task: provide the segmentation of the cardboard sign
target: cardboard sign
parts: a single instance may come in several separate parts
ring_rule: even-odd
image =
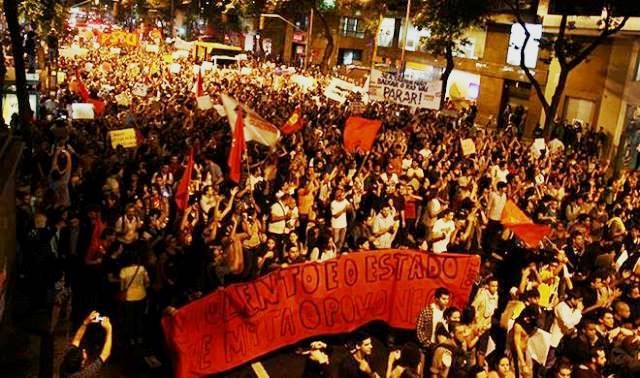
[[[252,68],[248,67],[242,67],[240,71],[240,74],[243,75],[251,75],[252,73]]]
[[[116,94],[115,99],[117,104],[123,106],[129,106],[131,103],[131,98],[125,93],[121,93],[117,95]]]
[[[119,145],[125,148],[133,148],[137,147],[137,142],[135,129],[131,128],[116,130],[109,131],[109,137],[111,141],[111,145],[114,149]]]
[[[116,55],[120,55],[121,51],[121,48],[115,47],[111,47],[109,51],[111,52],[109,53]]]
[[[203,96],[197,97],[197,103],[198,109],[203,110],[208,110],[214,107],[210,95],[207,95]]]
[[[145,51],[152,53],[159,53],[160,50],[158,45],[154,44],[147,44],[145,47]]]
[[[148,91],[148,86],[144,84],[140,83],[136,83],[133,88],[131,92],[134,95],[140,97],[144,97],[147,95]]]
[[[163,55],[163,62],[169,64],[173,63],[174,59],[172,55],[170,54],[167,54]]]
[[[468,156],[477,153],[475,144],[473,140],[469,138],[465,139],[460,139],[461,147],[464,156]]]
[[[443,286],[451,291],[450,304],[463,308],[479,271],[481,259],[476,255],[450,254],[432,254],[419,251],[390,249],[371,252],[357,252],[331,260],[293,265],[270,273],[251,282],[234,284],[218,290],[177,310],[174,314],[165,316],[162,321],[163,331],[175,358],[175,376],[182,378],[218,374],[288,345],[317,336],[350,332],[371,321],[383,321],[396,328],[415,330],[417,315],[432,301],[437,288]]]
[[[378,101],[386,101],[416,108],[439,109],[442,87],[442,81],[438,80],[423,82],[418,82],[401,79],[391,74],[385,74],[378,70],[373,69],[369,81],[369,94],[372,99]]]
[[[300,74],[295,74],[291,76],[291,81],[298,85],[304,92],[306,92],[310,90],[315,88],[317,84],[315,78],[307,76],[299,75]]]
[[[139,42],[139,36],[135,33],[125,32],[121,30],[117,30],[115,31],[102,33],[98,35],[98,41],[100,45],[105,46],[124,46],[133,47],[138,46]]]
[[[177,63],[174,63],[169,66],[169,72],[175,74],[176,74],[180,73],[181,69],[181,65]]]
[[[77,120],[81,120],[94,119],[95,117],[94,109],[94,105],[89,103],[74,103],[71,105],[72,109],[72,114],[71,118]]]

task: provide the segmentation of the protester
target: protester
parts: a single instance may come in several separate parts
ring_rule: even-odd
[[[124,339],[138,344],[166,306],[180,307],[219,288],[310,261],[330,261],[350,252],[392,248],[417,248],[427,253],[481,254],[483,274],[471,283],[474,295],[461,299],[460,318],[444,315],[451,298],[446,288],[437,289],[417,320],[416,339],[428,351],[440,344],[437,336],[448,337],[469,356],[481,356],[494,341],[496,350],[486,355],[488,366],[494,366],[505,351],[516,374],[565,373],[592,364],[563,347],[570,340],[608,340],[604,370],[620,365],[638,344],[622,338],[637,331],[640,321],[638,280],[640,276],[640,172],[618,171],[602,159],[607,140],[596,129],[586,130],[563,122],[543,152],[519,137],[515,129],[521,127],[525,109],[504,111],[501,122],[512,127],[495,130],[474,125],[475,105],[470,103],[458,114],[372,101],[364,105],[362,116],[382,121],[370,151],[346,150],[343,127],[360,95],[352,95],[342,105],[324,96],[324,90],[333,75],[311,67],[294,73],[313,79],[314,88],[303,89],[292,80],[292,73],[253,57],[233,67],[207,69],[194,57],[167,59],[174,50],[165,46],[161,55],[128,48],[116,53],[87,44],[87,56],[53,57],[67,78],[53,93],[42,93],[41,117],[31,125],[14,129],[27,143],[19,176],[17,200],[19,271],[37,305],[61,306],[60,276],[71,291],[73,321],[79,325],[84,314],[95,308],[123,324]],[[283,125],[298,110],[304,123],[294,133],[276,132],[273,145],[248,138],[237,166],[229,164],[235,129],[219,95],[226,94],[274,125]],[[549,361],[535,361],[527,355],[526,340],[539,330],[552,333]],[[525,228],[533,243],[503,220],[516,207],[533,223]],[[97,100],[95,120],[72,119],[71,104]],[[112,131],[134,129],[135,138],[129,146],[113,146]],[[193,87],[199,81],[215,107],[200,108]],[[124,288],[128,293],[122,315],[114,298]],[[472,141],[477,152],[464,156],[460,140]],[[461,369],[486,365],[469,360]],[[51,50],[68,42],[62,34]],[[442,360],[434,362],[439,375],[443,372]],[[366,352],[359,351],[360,361],[366,361]],[[180,64],[180,73],[169,67]]]
[[[112,327],[108,317],[99,315],[96,311],[92,311],[85,319],[76,332],[70,347],[65,354],[60,370],[60,376],[72,378],[87,377],[97,376],[105,363],[111,354],[112,344]],[[87,346],[82,344],[82,341],[88,326],[93,323],[98,324],[103,328],[105,333],[103,345],[99,354],[91,363],[88,363],[89,359],[87,350]]]

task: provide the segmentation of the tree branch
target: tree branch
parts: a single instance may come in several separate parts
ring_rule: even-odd
[[[572,60],[567,63],[567,67],[570,69],[574,68],[587,58],[598,46],[604,42],[611,36],[617,33],[624,28],[630,16],[625,16],[619,24],[615,27],[611,29],[609,27],[611,24],[611,16],[607,16],[605,23],[605,27],[597,38],[593,39],[589,45],[572,59]]]

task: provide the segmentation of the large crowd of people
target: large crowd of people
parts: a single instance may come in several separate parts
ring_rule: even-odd
[[[371,151],[348,153],[342,145],[342,127],[362,99],[355,95],[342,105],[323,96],[323,89],[333,75],[311,68],[295,72],[315,79],[317,86],[305,89],[287,78],[294,72],[259,59],[201,72],[204,90],[217,103],[219,94],[228,94],[279,126],[300,106],[305,128],[293,134],[283,135],[275,149],[249,142],[240,184],[228,180],[227,156],[231,147],[231,129],[226,117],[214,109],[200,110],[192,90],[199,77],[191,66],[201,63],[191,56],[169,61],[161,54],[136,49],[116,51],[102,48],[81,57],[59,58],[60,69],[68,78],[56,89],[42,95],[40,117],[31,125],[19,125],[15,131],[29,143],[22,162],[17,199],[19,270],[34,305],[51,307],[52,331],[70,301],[73,325],[87,324],[87,314],[94,310],[109,316],[114,324],[114,349],[145,344],[159,328],[159,318],[167,307],[179,307],[229,283],[243,282],[291,264],[332,259],[348,252],[389,248],[412,248],[431,253],[480,253],[484,268],[466,308],[450,307],[447,288],[437,289],[434,301],[417,318],[416,345],[408,345],[391,357],[387,376],[414,377],[420,369],[430,377],[562,377],[639,376],[640,268],[640,173],[631,170],[614,176],[603,152],[607,144],[600,131],[571,127],[549,139],[544,149],[521,138],[508,113],[504,128],[477,128],[475,104],[444,112],[371,101],[358,114],[384,122]],[[513,201],[537,223],[551,225],[552,232],[535,248],[525,247],[499,223],[507,200]],[[105,102],[104,112],[92,120],[70,120],[69,105],[78,101],[76,72],[93,97]],[[360,334],[343,376],[375,376],[366,359],[371,350],[371,339]],[[539,328],[551,333],[551,347],[545,361],[535,361],[526,345]],[[192,150],[195,157],[186,209],[176,208],[175,195]],[[134,148],[112,147],[108,131],[135,127],[139,144]],[[309,353],[314,364],[330,363],[320,347]],[[459,140],[472,138],[477,152],[465,156]],[[173,74],[168,65],[178,63],[183,69]],[[147,95],[133,94],[142,83]],[[108,319],[101,323],[112,332]]]

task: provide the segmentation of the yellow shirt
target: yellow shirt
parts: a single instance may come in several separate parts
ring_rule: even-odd
[[[128,288],[126,295],[126,301],[138,301],[144,299],[146,296],[146,287],[149,281],[148,275],[145,268],[142,266],[133,265],[121,269],[120,272],[121,290]],[[136,274],[136,269],[138,270]]]

